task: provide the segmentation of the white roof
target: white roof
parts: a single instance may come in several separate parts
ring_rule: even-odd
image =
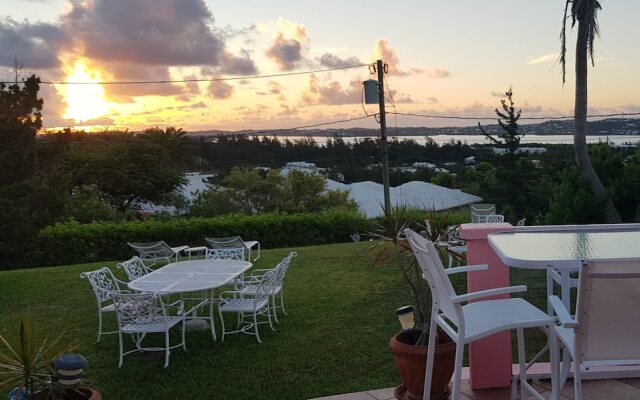
[[[417,181],[412,181],[399,186],[390,188],[391,205],[405,205],[409,207],[426,209],[438,211],[462,206],[482,201],[481,197],[465,193],[457,189],[451,189],[425,182]],[[349,197],[357,202],[361,211],[368,217],[377,217],[383,214],[382,206],[384,202],[383,185],[371,181],[359,182],[351,184],[344,184],[331,180],[327,180],[326,188],[332,190],[349,191]]]

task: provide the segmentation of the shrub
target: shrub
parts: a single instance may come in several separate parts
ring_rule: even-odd
[[[239,215],[229,215],[213,218],[192,218],[186,219],[134,221],[117,223],[105,222],[101,223],[81,224],[74,222],[49,226],[39,233],[34,251],[30,254],[31,259],[22,261],[22,265],[39,266],[49,266],[109,260],[121,260],[131,257],[133,253],[126,243],[131,241],[142,242],[163,240],[173,246],[187,244],[193,246],[205,245],[204,237],[210,236],[217,237],[240,235],[246,239],[261,241],[262,246],[268,248],[332,243],[349,241],[351,233],[367,230],[369,222],[359,213],[347,210],[333,209],[321,213],[307,214],[265,214],[253,216]]]

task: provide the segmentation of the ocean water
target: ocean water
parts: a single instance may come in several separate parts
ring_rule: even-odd
[[[532,144],[536,143],[547,144],[573,144],[573,135],[525,135],[521,140],[521,144]],[[470,145],[477,144],[490,144],[490,141],[482,135],[438,135],[429,137],[439,144],[443,144],[452,140],[464,142]],[[607,141],[615,145],[633,144],[640,145],[640,135],[612,135],[610,136],[587,136],[587,143],[595,143]],[[299,135],[297,136],[282,136],[278,138],[281,140],[288,139],[292,141],[302,139],[306,139],[313,138],[317,143],[324,144],[332,137],[325,136]],[[427,140],[427,136],[397,136],[398,140],[408,139],[412,139],[423,145]],[[369,137],[370,138],[375,138],[370,136],[360,136],[358,137],[346,136],[341,138],[346,142],[351,142]],[[390,140],[395,136],[388,135]]]

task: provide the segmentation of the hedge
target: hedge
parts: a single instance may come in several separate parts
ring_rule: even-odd
[[[333,210],[325,212],[310,214],[265,214],[252,216],[242,215],[229,215],[213,218],[194,218],[184,219],[133,221],[129,222],[80,224],[76,223],[57,224],[44,229],[39,233],[34,250],[24,262],[29,266],[53,266],[111,260],[123,260],[133,256],[132,250],[127,246],[127,242],[147,242],[163,240],[172,246],[184,245],[197,246],[206,245],[203,237],[219,237],[240,235],[247,240],[259,240],[263,248],[271,248],[333,243],[349,241],[351,234],[357,231],[361,232],[369,230],[370,224],[362,215],[356,212],[343,210]]]

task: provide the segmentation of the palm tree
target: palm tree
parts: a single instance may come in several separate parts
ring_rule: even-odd
[[[566,0],[564,15],[561,32],[561,46],[560,61],[562,68],[563,85],[565,83],[566,57],[566,25],[569,6],[571,4],[572,29],[578,22],[578,30],[576,43],[575,70],[576,75],[575,92],[574,123],[574,150],[577,165],[583,177],[595,195],[606,199],[604,211],[607,222],[612,223],[621,222],[620,217],[606,190],[599,179],[591,163],[586,144],[587,100],[587,83],[588,58],[594,66],[593,51],[595,38],[600,34],[597,19],[597,12],[602,9],[600,3],[596,0]]]

